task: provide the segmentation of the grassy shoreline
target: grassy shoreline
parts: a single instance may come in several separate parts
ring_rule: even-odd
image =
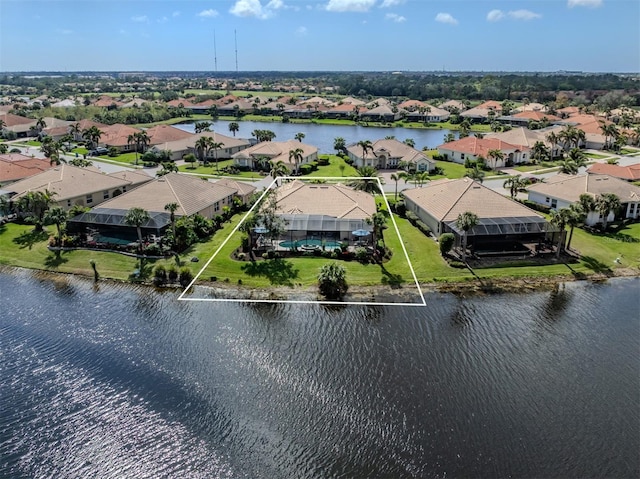
[[[524,260],[477,268],[473,270],[452,267],[440,256],[437,243],[424,235],[405,219],[394,216],[400,235],[386,233],[388,245],[395,251],[391,261],[382,265],[374,264],[363,265],[355,261],[341,262],[347,269],[347,280],[354,290],[398,288],[398,294],[406,293],[414,281],[406,264],[400,242],[404,244],[421,289],[425,291],[437,291],[464,294],[500,292],[533,291],[552,287],[560,282],[579,280],[599,281],[615,277],[640,276],[640,255],[637,251],[637,245],[640,241],[640,223],[630,224],[619,232],[597,236],[580,229],[575,230],[572,246],[581,252],[581,258],[570,261],[565,257],[547,264],[537,264]],[[180,255],[180,267],[188,267],[195,276],[207,261],[226,242],[216,257],[202,274],[198,285],[218,288],[280,292],[286,297],[286,292],[307,291],[315,286],[317,273],[322,265],[332,260],[320,257],[305,257],[286,259],[283,264],[288,272],[299,271],[296,275],[284,279],[256,268],[250,275],[247,269],[251,263],[231,259],[232,252],[239,244],[236,237],[227,240],[242,218],[238,214],[205,242],[197,243]],[[90,260],[95,260],[101,279],[129,282],[133,272],[140,268],[141,261],[133,257],[111,252],[88,250],[63,251],[59,256],[48,249],[48,235],[54,233],[54,226],[42,234],[34,234],[33,226],[9,223],[0,227],[0,265],[59,273],[93,277]],[[154,260],[144,260],[144,266],[150,271],[156,265],[176,265],[175,258]],[[151,275],[143,282],[151,284]],[[199,262],[190,262],[193,257],[199,258]]]

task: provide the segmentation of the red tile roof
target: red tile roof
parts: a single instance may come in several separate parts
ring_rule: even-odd
[[[4,154],[0,156],[0,183],[17,181],[34,175],[46,170],[53,168],[48,160],[38,158],[34,158],[20,154]]]
[[[440,145],[436,148],[441,149],[445,149],[487,158],[490,150],[512,151],[516,150],[523,151],[529,150],[529,148],[519,145],[514,145],[495,138],[479,138],[472,136]]]
[[[147,135],[149,136],[151,145],[156,145],[164,143],[184,139],[193,136],[193,134],[175,127],[168,125],[158,125],[146,130]]]
[[[595,163],[588,168],[588,173],[597,174],[603,174],[626,180],[631,181],[635,181],[640,180],[640,163],[626,166],[622,166],[603,163]]]

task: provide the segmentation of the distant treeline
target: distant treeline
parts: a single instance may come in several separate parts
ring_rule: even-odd
[[[0,85],[12,87],[20,93],[33,89],[51,94],[95,93],[94,85],[99,85],[99,92],[120,92],[123,81],[137,91],[183,91],[187,89],[210,88],[211,80],[219,80],[230,90],[239,85],[249,82],[259,82],[265,91],[281,88],[285,85],[299,85],[302,92],[317,93],[331,93],[360,97],[387,97],[406,98],[426,101],[437,99],[482,100],[521,100],[526,99],[543,103],[557,100],[558,94],[566,93],[568,101],[578,96],[581,102],[588,103],[608,92],[616,92],[624,96],[628,106],[640,106],[640,84],[638,74],[592,74],[572,72],[548,73],[491,73],[469,72],[462,73],[374,72],[224,72],[216,73],[199,72],[97,73],[50,73],[6,74],[0,75]]]

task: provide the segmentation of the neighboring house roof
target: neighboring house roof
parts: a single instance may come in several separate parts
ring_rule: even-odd
[[[586,172],[593,174],[603,174],[629,181],[636,181],[640,180],[640,163],[624,166],[622,166],[604,163],[595,163],[588,168]]]
[[[110,173],[108,176],[119,179],[129,182],[131,186],[137,186],[141,184],[145,183],[154,178],[142,171],[132,170],[123,170],[116,172]]]
[[[535,192],[566,201],[572,203],[578,201],[581,194],[589,194],[595,197],[607,193],[616,194],[622,203],[629,202],[640,202],[640,187],[634,185],[630,183],[608,175],[591,174],[571,175],[559,174],[553,177],[549,178],[544,182],[527,187],[530,192]]]
[[[420,151],[415,149],[396,139],[381,139],[372,143],[372,150],[368,151],[365,159],[370,159],[375,158],[384,153],[390,158],[397,158],[401,161],[405,161],[410,163],[414,163],[421,160],[425,160],[435,164],[435,161],[425,155]],[[362,158],[362,148],[357,144],[352,144],[347,147],[347,151],[357,158]]]
[[[66,108],[71,107],[75,107],[76,105],[75,101],[71,99],[65,99],[60,101],[59,101],[50,105],[53,107],[62,107]]]
[[[570,116],[580,114],[581,109],[578,107],[573,106],[569,106],[557,110],[558,113]]]
[[[116,124],[112,125],[106,126],[100,128],[103,134],[100,138],[99,142],[109,146],[122,147],[128,145],[128,139],[130,135],[138,133],[142,130],[123,124]]]
[[[498,139],[513,145],[519,145],[530,148],[534,146],[536,142],[541,141],[548,147],[552,146],[546,139],[546,135],[548,134],[549,130],[530,130],[525,127],[517,127],[503,132],[489,133],[485,134],[485,139],[493,138]]]
[[[179,206],[175,213],[178,216],[188,216],[196,213],[236,193],[235,189],[216,183],[205,181],[198,177],[173,172],[152,180],[137,188],[102,203],[99,208],[118,210],[128,210],[134,207],[141,208],[149,212],[164,212],[165,205],[176,202]]]
[[[492,111],[496,112],[496,115],[498,115],[499,111],[492,109],[476,107],[465,111],[459,115],[466,118],[489,118],[489,112]]]
[[[489,150],[512,151],[519,150],[521,151],[529,149],[522,145],[515,145],[501,140],[497,138],[478,138],[474,136],[465,137],[465,138],[442,144],[437,147],[438,150],[446,150],[469,154],[476,156],[481,156],[488,158]]]
[[[482,103],[475,108],[494,110],[501,111],[502,111],[502,105],[500,102],[493,100],[489,100]]]
[[[277,212],[284,214],[298,214],[321,215],[347,219],[365,219],[370,217],[377,211],[374,197],[368,193],[356,190],[341,184],[311,184],[295,180],[276,188]]]
[[[551,122],[560,120],[558,116],[551,115],[542,111],[534,110],[527,110],[515,114],[510,117],[517,119],[523,119],[535,121],[541,121],[546,119]]]
[[[335,104],[334,102],[326,98],[316,96],[305,100],[300,101],[298,104],[301,105],[309,105],[307,104],[316,105],[323,105],[331,107]]]
[[[546,109],[548,109],[546,105],[539,103],[533,102],[514,109],[515,112],[534,111],[539,111],[543,112],[548,110]]]
[[[246,196],[251,194],[256,191],[256,187],[250,183],[245,181],[238,181],[228,178],[217,180],[216,184],[223,186],[236,190],[239,196]]]
[[[181,105],[185,108],[189,108],[193,106],[194,104],[188,100],[186,99],[179,99],[172,100],[166,103],[168,104],[166,105],[177,108]]]
[[[387,103],[382,105],[366,110],[360,112],[360,116],[391,116],[395,115],[391,107]]]
[[[29,118],[9,113],[2,113],[0,116],[0,120],[2,120],[6,126],[7,129],[11,129],[19,125],[31,125],[31,124],[35,125],[36,120]]]
[[[0,155],[0,183],[13,182],[21,180],[52,168],[51,163],[47,160],[38,158],[34,158],[20,154],[10,153],[12,154],[4,154]]]
[[[348,104],[356,106],[364,105],[365,103],[364,101],[356,99],[352,97],[347,97],[345,98],[344,98],[340,101],[344,104]]]
[[[193,137],[193,134],[181,129],[168,125],[161,124],[147,129],[146,132],[150,140],[150,145],[156,145],[164,143]]]
[[[202,137],[212,137],[214,142],[223,144],[221,150],[247,146],[250,144],[248,140],[224,135],[218,133],[214,131],[206,131],[195,134],[190,134],[186,137],[178,140],[171,141],[156,145],[156,149],[169,150],[176,152],[185,151],[188,149],[195,149],[195,144],[198,139]]]
[[[469,178],[463,178],[454,180],[445,179],[428,183],[427,186],[404,190],[403,195],[416,204],[430,215],[440,222],[446,222],[455,221],[459,215],[465,212],[473,212],[480,219],[519,218],[538,218],[545,220],[542,215],[507,197]]]
[[[289,152],[298,148],[303,149],[302,156],[305,158],[317,153],[318,149],[314,146],[294,140],[280,142],[273,142],[271,141],[258,143],[231,156],[235,159],[241,159],[267,157],[274,162],[281,161],[289,168],[295,165],[289,161]]]
[[[122,103],[115,98],[107,95],[103,95],[95,101],[93,102],[93,106],[102,107],[109,107],[112,105],[120,106]]]
[[[18,197],[30,191],[42,191],[47,190],[55,194],[54,199],[57,202],[110,189],[118,188],[132,185],[132,181],[101,173],[96,170],[88,168],[81,168],[65,164],[56,167],[9,185],[6,189],[16,193]]]
[[[443,103],[438,106],[441,108],[446,109],[455,108],[459,110],[459,111],[463,111],[466,109],[466,105],[461,101],[457,100],[450,100],[448,101]]]

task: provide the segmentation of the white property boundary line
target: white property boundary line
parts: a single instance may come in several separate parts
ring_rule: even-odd
[[[226,302],[249,303],[268,303],[346,305],[371,306],[426,306],[426,301],[418,281],[412,264],[399,231],[393,214],[385,194],[379,177],[317,177],[301,179],[298,177],[289,177],[287,176],[274,179],[238,224],[217,249],[192,280],[186,287],[178,298],[179,301]],[[190,298],[184,296],[191,287],[192,288],[201,275],[253,211],[262,201],[265,196],[273,187],[278,180],[299,180],[307,182],[314,180],[330,180],[334,181],[355,180],[362,180],[365,179],[375,179],[377,182],[388,212],[389,212],[393,225],[399,240],[421,300],[421,303],[383,302],[332,301],[320,300],[295,300],[220,298]]]

